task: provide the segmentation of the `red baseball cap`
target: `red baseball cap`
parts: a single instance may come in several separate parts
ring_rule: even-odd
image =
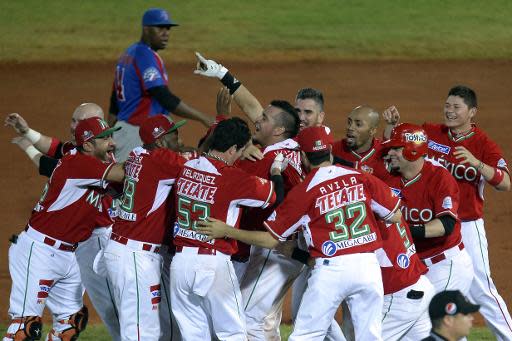
[[[139,134],[141,139],[144,144],[148,144],[153,143],[159,138],[164,135],[172,132],[176,130],[185,124],[187,120],[183,120],[176,123],[171,121],[168,117],[161,114],[152,116],[144,120],[144,122],[140,125],[139,130]]]
[[[330,150],[330,148],[334,142],[334,138],[332,136],[328,127],[324,126],[317,126],[313,127],[309,127],[302,129],[299,133],[297,137],[297,141],[300,146],[302,151],[307,152],[314,152],[325,151]]]
[[[77,125],[75,131],[75,136],[76,146],[82,146],[86,142],[94,138],[100,138],[108,136],[121,129],[121,127],[112,127],[111,129],[107,122],[102,119],[98,117],[93,117],[82,120],[80,120]]]

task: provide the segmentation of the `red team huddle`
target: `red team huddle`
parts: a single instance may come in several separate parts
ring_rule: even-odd
[[[138,106],[138,121],[120,118],[133,125],[140,145],[129,151],[125,163],[114,162],[115,137],[122,124],[110,129],[100,113],[80,116],[72,130],[72,143],[64,144],[33,131],[18,113],[7,116],[6,123],[24,137],[16,142],[49,178],[24,230],[13,239],[9,254],[9,268],[12,280],[9,313],[12,319],[3,340],[40,340],[44,306],[51,310],[55,322],[46,340],[76,340],[87,325],[88,312],[82,301],[84,287],[114,340],[278,340],[283,296],[294,281],[308,281],[295,287],[294,328],[289,340],[421,340],[432,332],[427,308],[435,292],[457,289],[481,306],[483,316],[498,340],[512,340],[512,322],[505,303],[498,293],[491,278],[483,218],[483,186],[487,183],[499,190],[510,190],[510,175],[501,150],[473,122],[477,106],[474,91],[461,85],[450,90],[444,107],[444,124],[400,124],[397,108],[389,107],[382,115],[387,124],[384,141],[375,137],[381,115],[369,106],[356,107],[348,116],[345,139],[334,141],[329,128],[324,126],[323,96],[315,89],[301,89],[294,106],[285,101],[274,100],[266,108],[223,66],[198,54],[197,74],[217,78],[225,85],[224,100],[233,98],[254,124],[254,135],[243,119],[226,117],[209,130],[197,152],[183,146],[177,130],[186,122],[175,123],[165,116],[148,110],[143,120]],[[184,104],[174,95],[172,105],[150,91],[152,81],[168,78],[162,63],[142,71],[141,90],[147,100],[164,101],[161,113]],[[176,26],[163,10],[153,10],[143,24],[158,28]],[[333,317],[341,304],[344,310],[343,333]],[[188,117],[208,122],[200,113]],[[116,72],[116,84],[123,81]]]

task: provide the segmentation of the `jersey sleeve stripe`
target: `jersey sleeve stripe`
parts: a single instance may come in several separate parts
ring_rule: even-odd
[[[268,231],[269,231],[273,238],[274,238],[280,241],[284,241],[287,239],[285,238],[273,231],[271,227],[265,222],[263,222],[263,224]]]
[[[101,187],[106,188],[108,184],[108,183],[105,179],[108,174],[113,166],[115,164],[113,163],[112,163],[108,165],[108,166],[105,170],[101,179],[100,184]]]
[[[458,218],[456,214],[455,214],[451,211],[449,210],[445,210],[447,211],[443,211],[436,214],[436,217],[439,217],[445,215],[450,215],[454,218],[456,219]]]
[[[267,198],[261,207],[264,208],[266,208],[268,206],[270,199],[271,199],[274,192],[274,184],[271,180],[270,182],[270,190]]]

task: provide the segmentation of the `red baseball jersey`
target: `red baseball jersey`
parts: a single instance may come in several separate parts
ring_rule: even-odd
[[[288,166],[282,174],[283,177],[285,193],[287,193],[296,185],[302,181],[304,174],[302,167],[300,152],[298,143],[292,139],[288,139],[267,147],[262,150],[264,157],[262,160],[254,161],[244,160],[237,162],[237,166],[250,174],[266,179],[270,179],[270,174],[271,166],[276,156],[281,152],[287,158],[289,162]],[[243,215],[241,224],[244,228],[264,230],[263,223],[272,212],[272,208],[264,210],[258,209],[246,209]]]
[[[509,173],[507,163],[499,146],[493,141],[480,129],[474,125],[470,132],[462,136],[455,137],[451,132],[449,128],[444,125],[438,124],[429,124],[425,123],[423,126],[428,136],[428,154],[429,158],[436,160],[448,170],[458,183],[460,191],[460,197],[465,199],[460,204],[458,213],[461,220],[466,221],[480,219],[483,215],[483,197],[485,181],[478,170],[466,163],[460,163],[453,154],[455,151],[455,147],[460,146],[464,147],[468,150],[479,160],[490,166],[501,169]]]
[[[103,208],[101,214],[96,215],[96,220],[95,227],[107,227],[113,224],[114,220],[113,220],[117,214],[117,210],[114,206],[114,202],[111,195],[106,194],[101,197]],[[47,155],[53,158],[58,159],[62,158],[66,154],[72,150],[75,149],[75,145],[70,141],[62,142],[56,138],[52,138],[50,147],[47,153]],[[110,161],[115,162],[114,154],[110,154]]]
[[[348,161],[354,162],[356,168],[379,177],[382,172],[387,172],[383,159],[381,157],[381,140],[374,138],[370,149],[363,153],[358,153],[351,149],[346,144],[346,139],[339,140],[334,143],[332,149],[332,154]]]
[[[229,225],[238,228],[242,206],[265,208],[275,202],[275,194],[272,182],[256,176],[252,176],[237,167],[227,165],[222,161],[201,155],[198,159],[187,161],[177,181],[176,190],[176,214],[177,218],[174,229],[174,245],[179,246],[185,246],[213,248],[226,254],[234,254],[237,250],[237,244],[235,240],[227,239],[219,239],[207,241],[207,236],[196,232],[197,226],[197,221],[212,217],[224,221]]]
[[[312,257],[334,257],[339,255],[374,251],[381,246],[382,242],[374,213],[380,218],[385,219],[390,218],[399,207],[401,201],[384,182],[369,174],[340,166],[335,165],[313,169],[308,175],[304,181],[292,189],[284,201],[272,214],[264,224],[270,233],[277,239],[284,240],[300,228],[304,228],[304,235]]]
[[[104,208],[102,204],[103,189],[109,184],[103,180],[112,164],[104,163],[97,158],[79,153],[73,149],[60,160],[48,182],[40,199],[35,208],[29,221],[29,225],[40,232],[54,238],[71,244],[86,240],[96,226],[96,217],[102,214]]]
[[[388,174],[390,175],[384,180],[402,199],[402,213],[408,224],[425,224],[432,220],[440,217],[444,215],[451,215],[457,220],[453,231],[450,235],[438,237],[415,240],[416,249],[421,259],[429,258],[459,244],[461,240],[460,223],[457,215],[457,211],[459,206],[459,191],[457,183],[446,169],[439,164],[435,164],[426,160],[420,173],[411,180],[404,180],[401,176]]]
[[[398,223],[388,224],[382,221],[378,221],[383,242],[383,248],[392,266],[386,267],[381,267],[384,292],[385,295],[397,292],[416,283],[421,275],[427,272],[427,268],[420,260],[416,252],[416,248],[407,224],[402,217],[402,222]]]
[[[170,234],[169,223],[169,218],[173,208],[173,201],[169,194],[186,160],[177,153],[168,149],[160,148],[151,151],[138,147],[131,151],[125,164],[125,179],[122,199],[118,209],[118,216],[113,227],[113,232],[130,239],[156,244],[162,244],[169,241]]]

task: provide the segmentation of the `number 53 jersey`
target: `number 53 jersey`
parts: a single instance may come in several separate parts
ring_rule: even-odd
[[[239,220],[241,213],[241,206],[265,208],[275,202],[274,186],[272,182],[249,174],[239,168],[227,165],[222,161],[201,155],[198,159],[187,161],[176,183],[176,202],[175,206],[177,219],[174,228],[174,244],[177,246],[204,247],[216,250],[226,254],[234,254],[237,250],[236,241],[229,239],[218,239],[207,241],[207,236],[196,232],[198,221],[212,217],[224,221],[229,225],[238,228]]]
[[[346,254],[371,252],[383,246],[375,215],[384,220],[392,216],[399,208],[400,200],[385,183],[371,175],[336,165],[313,169],[303,182],[294,187],[280,206],[271,215],[264,224],[271,234],[279,240],[284,240],[296,230],[302,227],[312,257],[334,257]]]

